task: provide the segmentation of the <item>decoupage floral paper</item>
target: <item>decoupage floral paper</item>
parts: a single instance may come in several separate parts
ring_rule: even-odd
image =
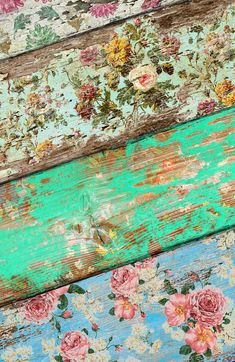
[[[234,291],[234,263],[233,265],[235,235],[233,231],[229,231],[172,251],[134,263],[95,277],[2,308],[0,313],[1,325],[0,361],[6,362],[33,361],[51,361],[68,362],[87,361],[154,362],[168,362],[188,361],[192,362],[211,361],[232,361],[234,341],[234,311],[233,307]]]
[[[106,24],[151,10],[161,6],[177,3],[177,0],[93,0],[61,0],[0,0],[0,58],[6,58],[10,56],[19,54],[26,51],[36,49],[51,44],[68,37],[85,31],[104,26]]]
[[[221,18],[206,24],[200,21],[195,22],[194,26],[185,26],[167,34],[162,31],[150,15],[126,21],[123,25],[117,27],[107,43],[89,47],[84,49],[60,52],[48,67],[30,75],[1,81],[0,90],[1,111],[0,128],[0,143],[1,153],[0,158],[1,178],[18,172],[17,163],[24,162],[19,165],[20,170],[29,165],[39,164],[62,150],[63,154],[73,146],[81,156],[83,148],[87,147],[91,153],[95,144],[115,144],[115,139],[123,137],[131,130],[137,130],[144,127],[148,128],[148,122],[156,117],[155,124],[167,115],[175,120],[187,121],[196,117],[212,113],[235,104],[235,86],[232,74],[234,70],[234,6],[229,6]]]

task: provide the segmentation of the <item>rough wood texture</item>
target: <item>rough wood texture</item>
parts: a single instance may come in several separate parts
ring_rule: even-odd
[[[129,144],[125,147],[89,156],[25,178],[2,185],[0,189],[0,256],[0,304],[48,290],[118,265],[125,264],[161,251],[181,243],[213,233],[233,225],[235,220],[234,181],[235,174],[234,159],[234,142],[235,108],[214,115],[200,118],[192,122]]]
[[[235,289],[234,278],[235,235],[232,230],[197,242],[182,246],[175,250],[121,268],[36,297],[25,301],[7,306],[0,310],[0,362],[41,361],[59,361],[112,362],[117,361],[124,362],[173,362],[234,361],[234,331],[235,315],[233,306]],[[200,330],[206,338],[200,339],[199,324],[201,324]],[[189,335],[195,337],[189,340]]]
[[[232,74],[234,70],[234,6],[227,6],[227,1],[212,1],[201,0],[170,7],[139,18],[123,22],[118,26],[110,25],[103,29],[79,36],[37,51],[31,52],[1,63],[0,70],[3,79],[0,86],[1,115],[0,124],[0,183],[47,167],[110,147],[124,145],[127,140],[151,132],[193,119],[198,116],[231,106],[235,103],[235,86],[232,81]]]
[[[79,0],[0,0],[0,59],[8,58],[19,54],[23,52],[43,47],[61,40],[92,29],[102,27],[107,24],[152,10],[155,8],[168,6],[178,2],[184,2],[184,0],[123,0],[89,0],[87,1]]]

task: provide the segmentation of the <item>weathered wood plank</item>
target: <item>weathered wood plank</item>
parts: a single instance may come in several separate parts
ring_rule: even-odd
[[[8,58],[19,54],[23,52],[39,48],[86,31],[101,27],[107,24],[152,10],[155,8],[169,6],[178,2],[184,2],[187,0],[116,0],[112,1],[108,0],[92,0],[88,1],[78,0],[52,0],[48,1],[38,0],[13,0],[7,1],[1,0],[0,5],[0,59]]]
[[[125,147],[100,153],[71,162],[43,172],[1,185],[0,190],[0,304],[4,303],[63,285],[115,266],[132,262],[138,258],[143,258],[181,243],[195,239],[231,226],[235,224],[234,178],[235,174],[234,159],[234,141],[235,107],[212,116],[202,117],[194,121],[129,144]],[[82,268],[76,268],[81,262]]]
[[[151,132],[193,119],[198,116],[231,106],[235,101],[235,85],[232,81],[234,69],[234,45],[233,40],[234,10],[232,6],[228,7],[226,1],[208,1],[203,0],[175,6],[124,22],[119,26],[113,25],[40,50],[26,54],[0,64],[0,72],[7,77],[0,84],[1,115],[0,122],[0,183],[8,180],[110,147],[124,145],[127,140]]]
[[[188,244],[170,252],[100,275],[43,295],[4,307],[0,311],[0,361],[5,362],[36,361],[60,361],[78,361],[83,360],[87,362],[136,361],[155,362],[178,361],[234,361],[234,298],[235,286],[234,281],[235,233],[231,231],[199,241]],[[211,337],[211,343],[207,346],[207,339],[202,340],[202,344],[190,343],[186,337],[193,332],[197,337],[198,323],[209,323],[203,326],[204,332]],[[73,360],[70,340],[71,336],[76,337],[82,336],[85,342],[82,349],[80,343],[73,350]],[[173,297],[176,305],[170,308]],[[178,310],[185,312],[177,315]],[[123,309],[122,302],[126,302]],[[67,349],[64,347],[67,340]]]

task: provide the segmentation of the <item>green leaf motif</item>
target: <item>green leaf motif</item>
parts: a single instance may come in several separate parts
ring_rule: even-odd
[[[60,331],[61,333],[61,326],[59,322],[60,321],[56,321],[55,326],[59,333]]]
[[[50,27],[46,26],[41,26],[40,24],[36,24],[34,29],[32,33],[28,34],[26,40],[26,45],[27,43],[26,49],[30,50],[31,49],[37,48],[54,43],[60,39],[60,37],[56,34],[54,32]]]
[[[94,353],[94,350],[90,348],[88,350],[89,355],[90,354]]]
[[[68,305],[68,300],[66,296],[65,295],[61,295],[59,298],[60,304],[59,303],[58,308],[62,310],[66,308]]]
[[[114,308],[113,306],[109,311],[110,316],[111,315],[115,315]]]
[[[185,355],[186,355],[192,352],[192,350],[190,346],[186,345],[183,346],[182,345],[179,351],[180,354]]]
[[[203,356],[196,353],[192,353],[194,354],[191,354],[189,358],[189,362],[202,362],[204,361],[204,357]]]
[[[68,293],[74,293],[81,294],[85,294],[86,292],[84,289],[77,285],[73,284],[71,284],[68,290]]]
[[[169,280],[165,279],[164,282],[164,288],[166,292],[170,295],[177,293],[177,291],[171,284]]]
[[[27,24],[31,24],[30,16],[28,15],[21,14],[19,15],[15,18],[14,25],[14,31],[16,32],[18,30],[22,30],[26,28]]]
[[[40,19],[44,19],[53,20],[55,18],[59,18],[59,14],[50,6],[43,6],[37,13],[40,17]]]
[[[113,299],[115,299],[115,294],[111,293],[108,295],[108,298],[112,300]]]
[[[88,335],[88,330],[85,328],[83,328],[82,331],[83,332],[87,335]]]
[[[181,290],[181,293],[184,294],[188,294],[191,288],[193,291],[195,288],[194,283],[190,282],[186,282],[188,283],[185,283]]]
[[[168,299],[166,298],[164,298],[158,301],[158,303],[162,305],[165,305],[167,303]]]
[[[212,351],[210,349],[206,349],[208,350],[204,353],[204,356],[209,357],[213,356],[212,355]]]
[[[58,356],[54,356],[54,359],[58,362],[63,362],[63,360],[61,356],[59,354]]]
[[[187,326],[182,326],[182,330],[186,333],[190,328]]]

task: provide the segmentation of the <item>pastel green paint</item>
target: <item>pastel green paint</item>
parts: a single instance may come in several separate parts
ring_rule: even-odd
[[[231,162],[234,150],[235,107],[210,116],[204,117],[161,133],[152,135],[130,143],[124,148],[110,150],[76,160],[42,172],[2,185],[0,189],[0,208],[2,217],[0,223],[0,269],[1,291],[5,288],[9,291],[7,300],[17,296],[24,297],[63,284],[63,280],[80,278],[80,273],[73,268],[77,260],[81,260],[89,275],[88,266],[93,267],[95,272],[104,270],[149,256],[150,251],[166,250],[181,243],[192,240],[231,226],[235,223],[232,197],[224,201],[222,195],[231,185],[235,176],[235,169]],[[27,290],[23,289],[19,292],[19,285],[27,280]],[[0,302],[6,301],[6,295],[0,295]],[[164,166],[165,160],[174,164]]]

